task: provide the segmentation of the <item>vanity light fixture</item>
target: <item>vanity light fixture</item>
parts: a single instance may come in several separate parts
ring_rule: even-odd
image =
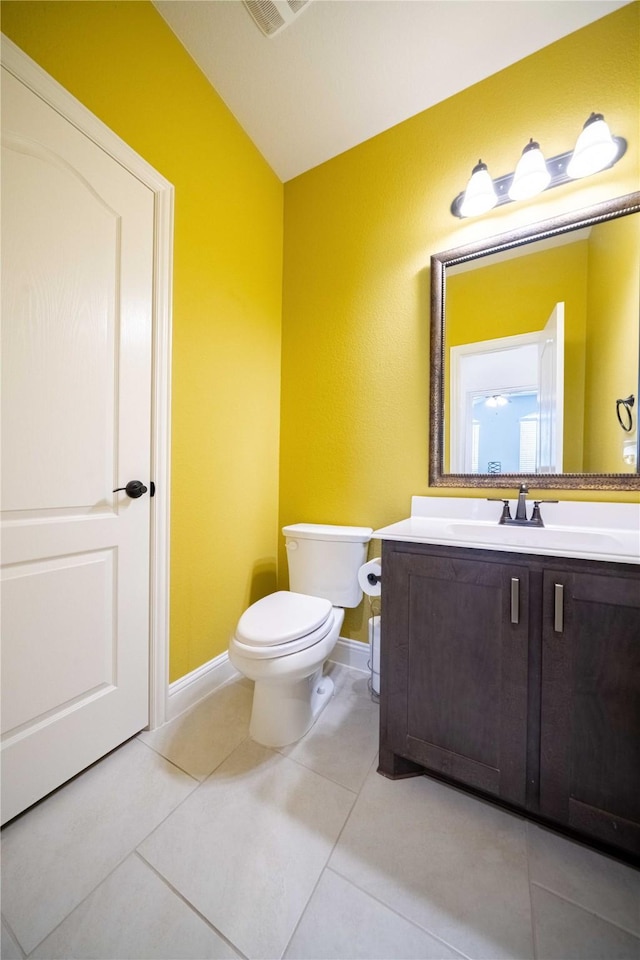
[[[460,206],[460,217],[476,216],[486,212],[491,209],[498,203],[498,199],[493,182],[488,172],[487,165],[480,159],[472,170],[472,174],[462,198]]]
[[[529,142],[525,147],[518,162],[508,194],[509,198],[514,201],[530,198],[545,190],[549,185],[551,177],[539,144],[531,138]]]
[[[602,114],[592,112],[579,136],[572,156],[567,168],[567,175],[573,179],[581,178],[597,172],[613,164],[617,158],[618,148],[616,143]]]
[[[546,161],[538,143],[531,139],[524,149],[514,172],[492,180],[485,163],[480,160],[473,169],[466,190],[456,196],[451,205],[452,215],[462,218],[481,215],[494,207],[513,201],[528,199],[546,190],[595,173],[612,166],[623,156],[627,148],[627,142],[623,137],[612,136],[602,114],[592,113],[585,123],[576,143],[575,149],[553,157]]]

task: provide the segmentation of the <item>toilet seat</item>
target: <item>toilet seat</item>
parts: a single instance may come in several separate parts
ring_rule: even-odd
[[[239,622],[233,642],[239,652],[250,659],[269,659],[298,652],[319,642],[330,632],[334,624],[333,607],[327,599],[284,591],[279,591],[256,602],[244,613]]]

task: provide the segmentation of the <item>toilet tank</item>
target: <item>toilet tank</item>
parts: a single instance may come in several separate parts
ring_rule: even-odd
[[[336,607],[357,607],[362,598],[362,594],[357,577],[358,569],[366,560],[367,546],[373,532],[373,528],[302,523],[285,526],[283,530],[286,540],[290,587],[293,592],[326,598]]]

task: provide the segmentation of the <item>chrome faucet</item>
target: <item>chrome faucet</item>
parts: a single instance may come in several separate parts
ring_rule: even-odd
[[[511,516],[509,499],[497,498],[487,498],[489,501],[503,502],[503,508],[501,516],[499,520],[499,525],[523,525],[540,527],[544,526],[540,510],[540,504],[545,503],[557,503],[557,500],[535,500],[533,504],[533,509],[530,518],[527,518],[527,500],[528,488],[526,484],[522,483],[519,488],[517,505],[514,519]]]

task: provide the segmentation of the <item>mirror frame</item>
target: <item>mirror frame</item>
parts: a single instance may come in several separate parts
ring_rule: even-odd
[[[600,474],[565,473],[561,474],[465,474],[444,472],[445,426],[444,404],[446,268],[491,254],[517,247],[538,239],[544,239],[640,211],[640,191],[581,210],[531,225],[466,246],[431,255],[430,407],[429,484],[433,487],[460,487],[513,488],[524,482],[535,489],[614,490],[624,491],[640,489],[640,473]],[[637,446],[640,447],[640,429],[637,425]]]

